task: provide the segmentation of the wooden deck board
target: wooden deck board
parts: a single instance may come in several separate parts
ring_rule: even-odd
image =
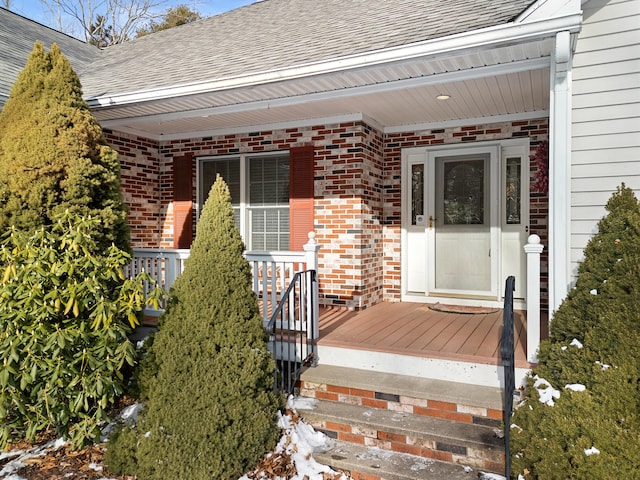
[[[499,363],[501,330],[502,326],[502,311],[486,314],[456,314],[431,310],[427,304],[403,302],[398,303],[384,302],[367,309],[355,312],[336,307],[320,308],[320,344],[417,356],[469,361],[476,361],[480,363]],[[515,311],[514,337],[516,364],[526,367],[526,321],[525,312]]]

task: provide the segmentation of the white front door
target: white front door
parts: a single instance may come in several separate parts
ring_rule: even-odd
[[[458,157],[435,157],[435,218],[430,217],[434,240],[434,265],[433,280],[430,284],[432,293],[452,293],[457,291],[466,292],[470,291],[487,292],[491,290],[491,235],[489,219],[489,192],[488,186],[489,160],[488,155],[469,155]]]
[[[497,198],[494,194],[496,186],[492,173],[498,163],[497,146],[431,151],[427,156],[431,193],[427,234],[427,248],[431,266],[428,272],[429,296],[495,299],[497,294],[495,279],[497,272],[498,229],[491,227],[497,223]]]
[[[404,150],[403,155],[403,299],[422,301],[429,298],[436,301],[443,296],[448,303],[491,302],[501,302],[505,275],[516,275],[516,297],[523,298],[526,285],[525,256],[522,248],[526,240],[528,220],[527,158],[525,153],[529,144],[520,140],[463,146],[427,147]]]

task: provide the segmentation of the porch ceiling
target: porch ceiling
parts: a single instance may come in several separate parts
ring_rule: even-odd
[[[473,119],[507,118],[522,115],[546,114],[549,107],[549,61],[553,40],[544,39],[527,43],[483,50],[478,49],[438,58],[419,58],[373,67],[342,71],[232,89],[221,88],[196,95],[182,96],[178,94],[143,102],[132,101],[115,106],[97,106],[92,110],[103,127],[159,140],[253,131],[302,124],[308,125],[343,119],[363,119],[384,131],[398,131],[416,128],[433,128],[437,125]],[[441,94],[451,95],[445,102],[435,98]]]

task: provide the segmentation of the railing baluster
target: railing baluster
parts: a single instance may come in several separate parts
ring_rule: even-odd
[[[293,389],[303,366],[315,362],[315,344],[312,338],[311,331],[307,329],[314,327],[313,319],[306,322],[308,328],[304,328],[302,317],[305,313],[305,306],[309,300],[305,297],[305,293],[311,294],[315,291],[307,282],[315,281],[315,271],[295,272],[291,282],[282,296],[282,300],[275,309],[267,326],[267,331],[273,342],[272,349],[280,368],[280,389],[287,393],[293,393]],[[292,312],[296,315],[292,318],[290,316]],[[318,299],[311,299],[312,304]]]
[[[505,474],[507,479],[510,479],[510,431],[511,417],[513,406],[513,397],[515,390],[514,340],[514,324],[513,293],[515,290],[515,277],[509,276],[506,281],[505,288],[503,318],[503,327],[501,341],[501,357],[504,370],[504,411],[503,415],[505,448]]]

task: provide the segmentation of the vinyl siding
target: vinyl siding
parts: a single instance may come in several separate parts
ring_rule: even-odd
[[[571,258],[572,276],[576,274],[586,244],[597,230],[597,222],[606,214],[605,205],[611,195],[622,182],[636,191],[636,195],[640,196],[640,0],[591,0],[583,5],[584,24],[579,36],[573,64],[572,105],[571,234]]]

